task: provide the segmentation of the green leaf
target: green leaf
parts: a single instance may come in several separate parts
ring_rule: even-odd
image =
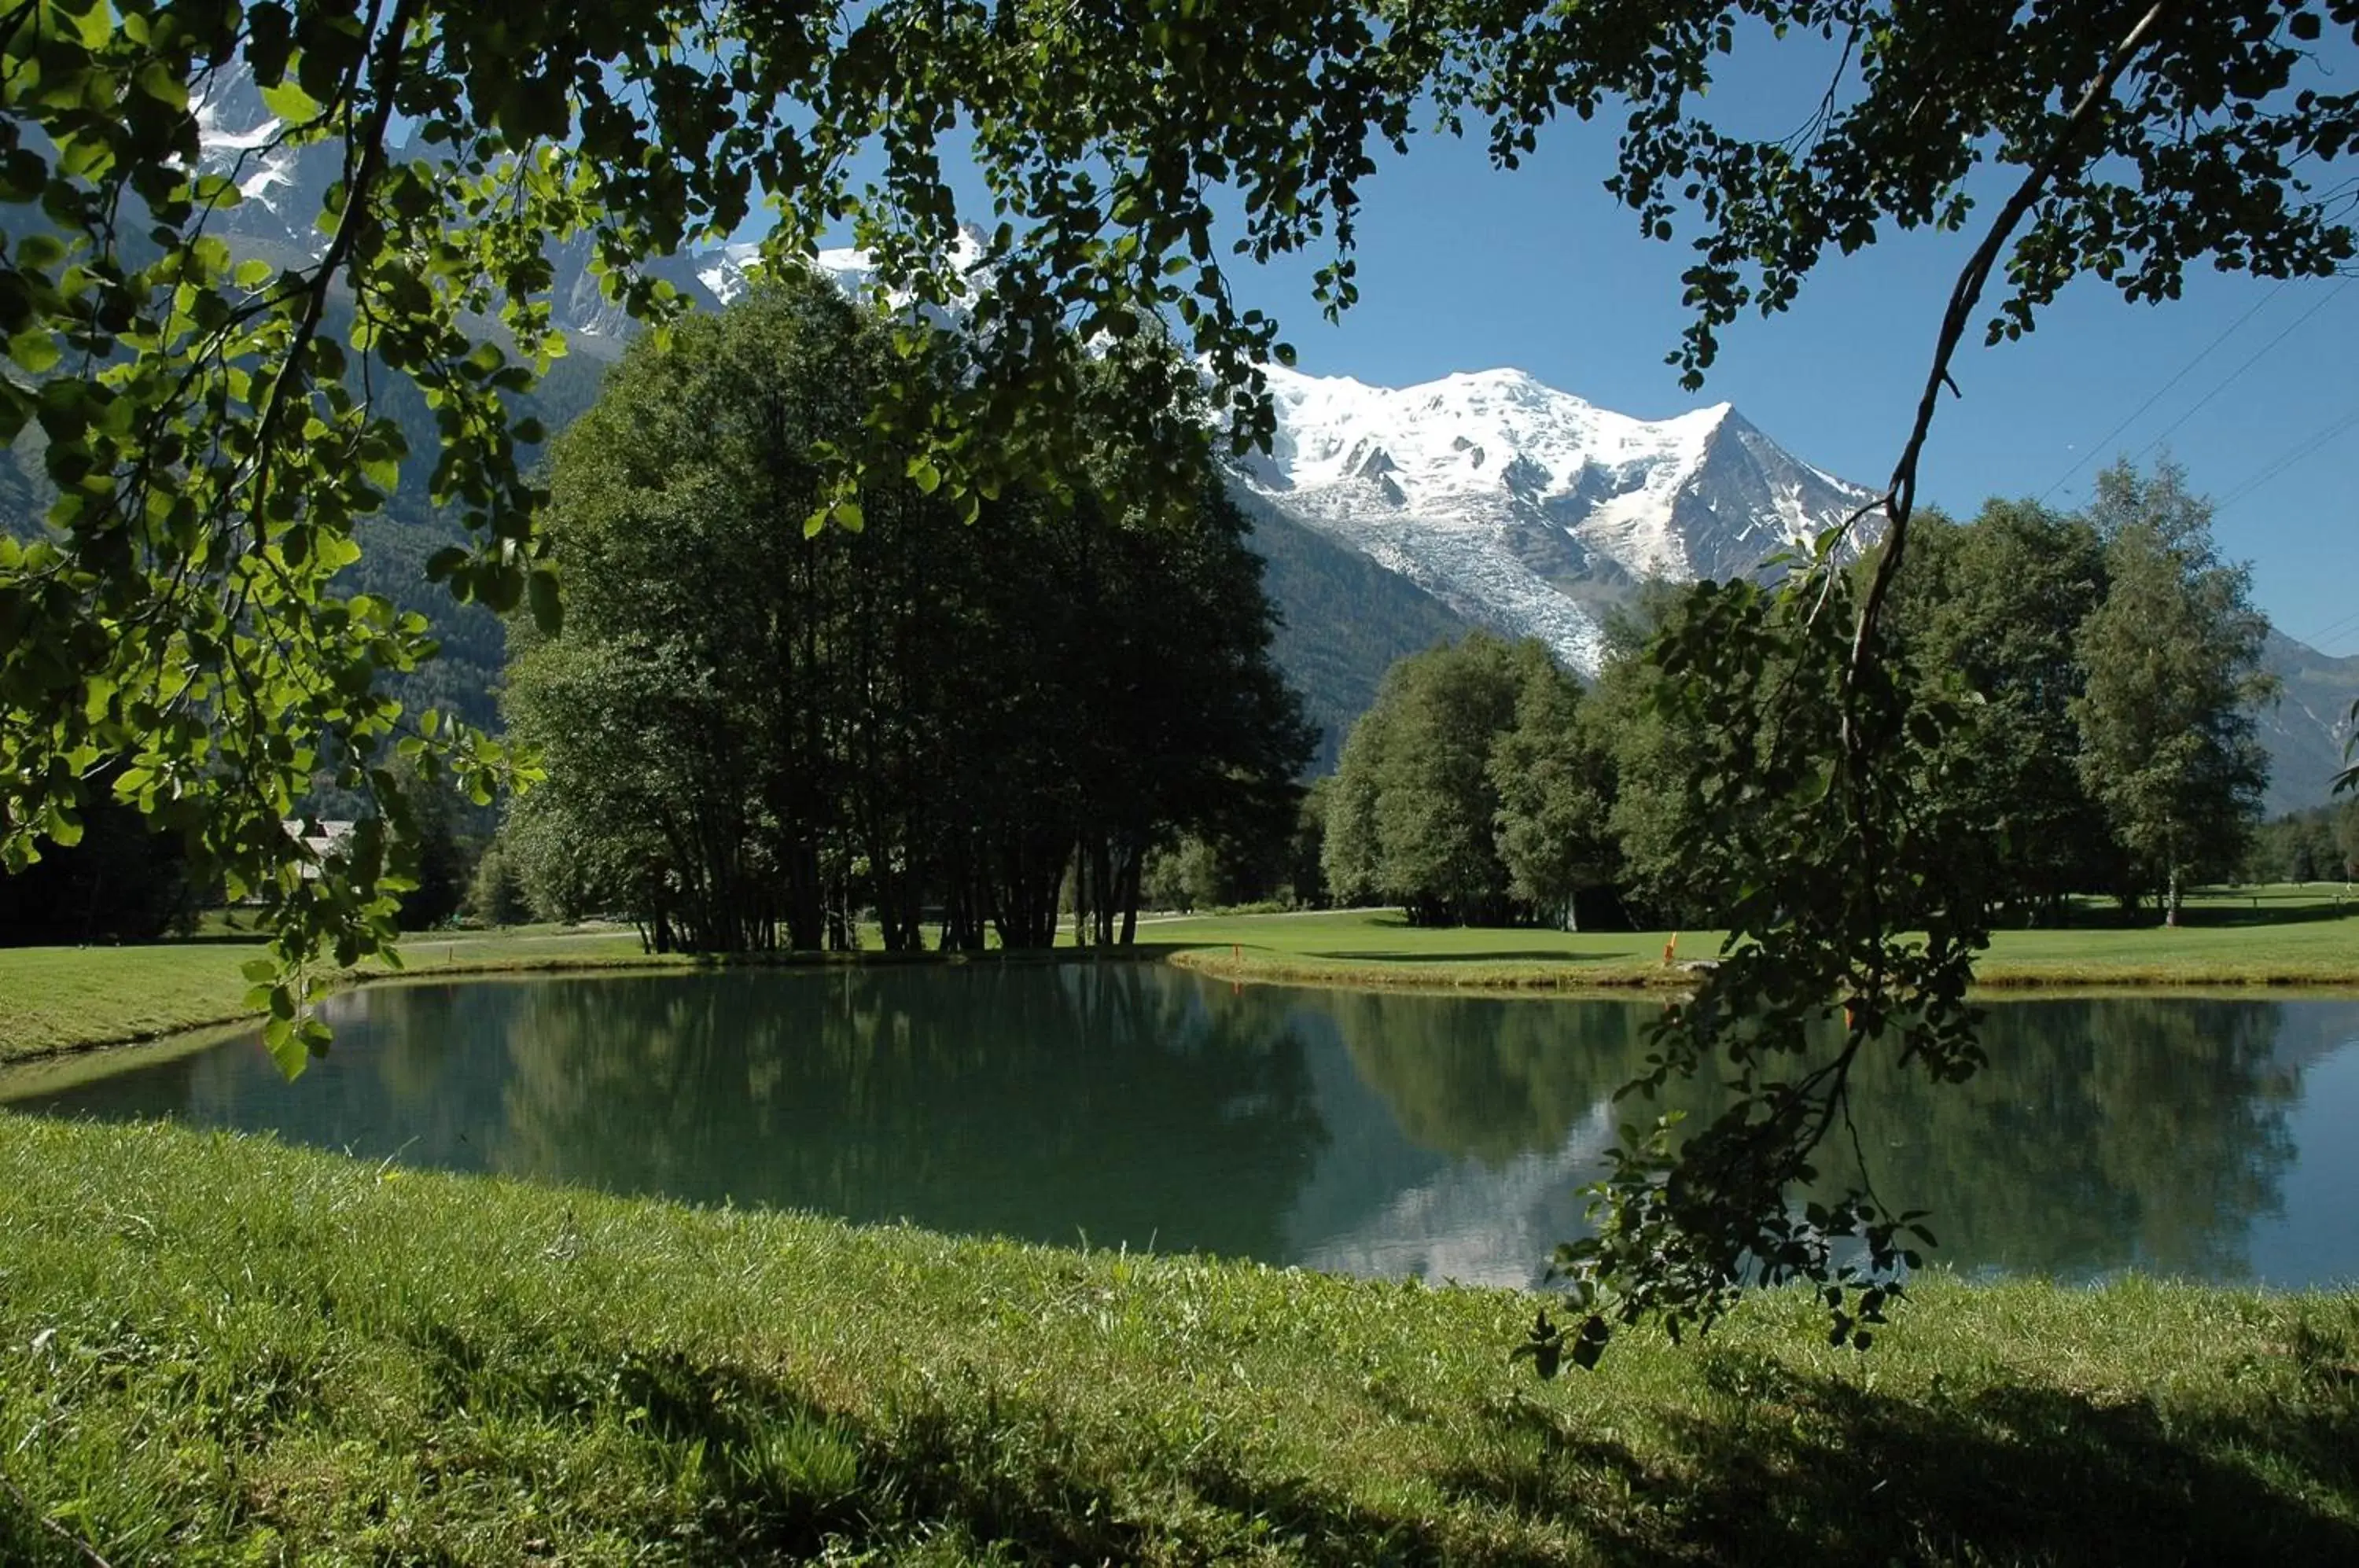
[[[290,126],[307,124],[319,117],[326,106],[307,93],[291,74],[275,84],[258,89],[265,107],[284,125]]]
[[[264,1032],[265,1043],[284,1078],[290,1082],[299,1077],[309,1065],[312,1055],[310,1043],[296,1027],[290,1017],[274,1017],[266,1023]]]
[[[56,338],[50,332],[40,328],[29,328],[9,338],[8,348],[9,358],[31,375],[41,376],[55,368],[61,356]]]

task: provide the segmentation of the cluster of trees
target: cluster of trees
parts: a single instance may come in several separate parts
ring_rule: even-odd
[[[2220,560],[2210,539],[2210,507],[2168,464],[2148,475],[2115,467],[2085,513],[2060,514],[2030,503],[1992,501],[1971,525],[1921,517],[1882,632],[1883,656],[1951,714],[1919,782],[1974,832],[1960,840],[1951,874],[1986,887],[1993,907],[2026,922],[2060,920],[2071,894],[2102,893],[2176,917],[2186,887],[2243,870],[2267,773],[2255,713],[2272,690],[2260,660],[2266,621],[2251,607],[2246,572]],[[1696,735],[1657,700],[1669,675],[1646,653],[1659,627],[1686,612],[1681,595],[1661,588],[1613,629],[1605,669],[1587,694],[1550,665],[1540,645],[1478,637],[1402,661],[1345,747],[1325,822],[1325,870],[1336,896],[1402,902],[1416,920],[1560,920],[1583,908],[1668,926],[1718,923],[1745,871],[1741,854],[1716,854],[1710,822],[1723,781],[1705,778]]]
[[[2348,881],[2359,875],[2359,797],[2340,803],[2284,815],[2259,827],[2254,833],[2245,866],[2245,879],[2256,882]]]
[[[555,635],[519,621],[506,701],[513,735],[539,748],[549,779],[514,805],[496,860],[551,914],[627,910],[657,947],[734,951],[851,945],[860,914],[872,910],[888,950],[915,949],[932,922],[945,948],[1048,946],[1069,906],[1086,942],[1130,941],[1149,854],[1180,836],[1282,838],[1291,828],[1310,732],[1267,656],[1273,619],[1245,528],[1206,463],[1185,506],[1125,506],[1079,474],[1064,495],[1010,486],[962,517],[922,459],[872,475],[837,513],[852,528],[805,528],[823,499],[822,451],[860,439],[875,385],[893,361],[890,334],[822,278],[799,273],[628,354],[596,405],[555,444],[549,533],[569,588],[565,621]]]
[[[1604,822],[1609,800],[1577,719],[1581,689],[1534,638],[1514,643],[1481,632],[1398,661],[1387,673],[1375,704],[1350,733],[1326,803],[1322,863],[1330,891],[1342,900],[1397,899],[1417,924],[1495,924],[1544,913],[1571,924],[1574,893],[1611,877]]]
[[[21,872],[0,871],[0,947],[143,940],[192,928],[201,903],[200,889],[179,836],[160,832],[128,807],[103,797],[86,806],[78,839],[71,845],[56,847]]]

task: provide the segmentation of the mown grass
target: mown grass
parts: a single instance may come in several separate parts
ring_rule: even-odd
[[[1297,915],[1187,918],[1143,923],[1140,936],[1169,946],[1187,966],[1240,979],[1430,987],[1593,989],[1690,986],[1693,975],[1662,960],[1671,931],[1627,933],[1412,928],[1397,910],[1372,909]],[[2359,901],[2325,884],[2219,891],[2198,896],[2182,928],[2107,923],[2111,912],[2093,906],[2077,912],[2081,923],[2060,929],[1998,931],[1976,974],[1981,984],[1995,988],[2108,986],[2359,985]],[[1722,932],[1677,932],[1678,961],[1709,960],[1718,950]]]
[[[127,1043],[253,1016],[240,966],[259,950],[251,939],[210,938],[114,947],[0,949],[0,1063],[103,1044]],[[408,938],[401,950],[408,972],[435,975],[648,964],[628,930],[538,927],[505,931]],[[355,980],[385,978],[390,972],[375,967],[342,977]]]
[[[711,1211],[369,1165],[249,1138],[0,1117],[0,1559],[21,1564],[214,1563],[1669,1563],[2359,1562],[2359,1295],[2277,1296],[2129,1280],[2099,1290],[1928,1282],[1868,1355],[1829,1350],[1809,1300],[1770,1297],[1683,1350],[1643,1334],[1618,1343],[1600,1372],[1541,1384],[1504,1359],[1532,1308],[1521,1295],[1370,1282],[1195,1258],[1078,1253],[788,1215]]]

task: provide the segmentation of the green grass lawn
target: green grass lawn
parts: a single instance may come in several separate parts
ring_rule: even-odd
[[[1795,1294],[1758,1300],[1701,1343],[1628,1335],[1598,1371],[1542,1384],[1505,1358],[1533,1308],[1516,1293],[1370,1282],[1191,1258],[1071,1252],[791,1215],[715,1211],[378,1166],[228,1135],[0,1118],[0,1562],[29,1564],[310,1563],[2345,1563],[2359,1561],[2359,1296],[2264,1294],[2129,1281],[2097,1290],[1925,1283],[1868,1354],[1829,1350],[1814,1304]]]
[[[1397,909],[1227,917],[1190,917],[1142,921],[1139,938],[1182,951],[1189,965],[1238,977],[1409,985],[1582,987],[1690,985],[1691,978],[1661,962],[1670,932],[1610,933],[1489,929],[1421,929],[1409,926]],[[2090,923],[2060,930],[1999,931],[1977,973],[1987,985],[2359,985],[2359,904],[2334,884],[2208,892],[2192,899],[2184,927],[2104,924],[2112,912],[2093,906],[2079,912]],[[1682,962],[1712,957],[1722,932],[1679,932],[1677,956]]]
[[[259,951],[254,940],[226,933],[200,940],[112,947],[0,949],[0,1062],[95,1044],[126,1042],[252,1016],[244,1000],[250,986],[239,969]],[[420,974],[647,964],[628,929],[569,930],[529,926],[504,931],[411,937],[401,947],[407,969]]]

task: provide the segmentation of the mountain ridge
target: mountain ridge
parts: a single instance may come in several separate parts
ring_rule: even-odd
[[[1642,582],[1751,574],[1854,513],[1872,492],[1794,458],[1726,402],[1651,421],[1605,409],[1511,368],[1457,374],[1398,389],[1268,367],[1277,427],[1270,452],[1236,463],[1235,482],[1287,517],[1372,557],[1476,622],[1513,636],[1538,636],[1571,668],[1593,676],[1603,652],[1602,605],[1626,599]]]

